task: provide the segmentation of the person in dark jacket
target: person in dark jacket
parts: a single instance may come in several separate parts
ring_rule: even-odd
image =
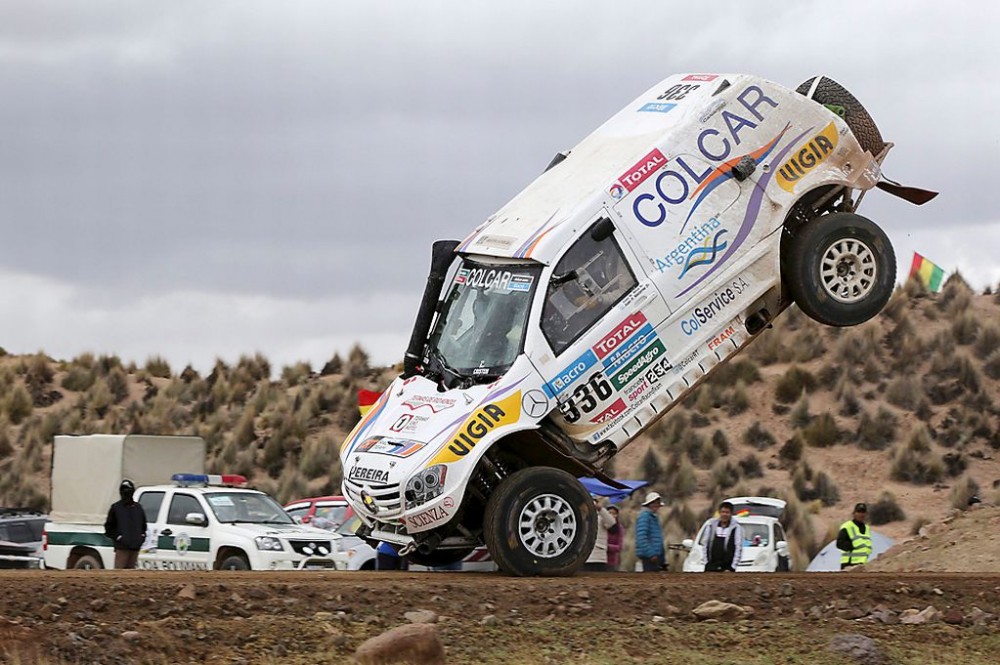
[[[136,569],[139,553],[146,538],[147,524],[144,510],[133,498],[136,485],[130,480],[124,479],[119,486],[120,500],[111,505],[104,527],[106,536],[114,542],[115,569]]]
[[[742,556],[743,536],[742,526],[732,517],[733,511],[733,505],[727,501],[723,501],[719,507],[719,516],[711,521],[708,527],[704,554],[706,563],[705,572],[734,572]]]

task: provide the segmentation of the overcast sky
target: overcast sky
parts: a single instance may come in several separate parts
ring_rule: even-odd
[[[66,360],[83,352],[114,353],[140,364],[160,353],[179,371],[188,362],[204,372],[215,361],[261,351],[275,367],[306,359],[316,368],[359,341],[379,364],[401,359],[422,290],[433,239],[461,238],[536,177],[556,152],[572,146],[641,92],[676,71],[746,71],[792,87],[818,72],[838,80],[865,104],[894,148],[883,167],[889,178],[943,192],[922,209],[877,192],[869,193],[860,212],[883,225],[895,245],[902,280],[916,249],[950,271],[958,268],[977,289],[1000,281],[1000,218],[992,201],[1000,154],[1000,47],[992,30],[1000,23],[1000,4],[974,2],[871,2],[725,3],[546,1],[213,1],[9,0],[0,6],[0,346],[13,353],[45,352]]]

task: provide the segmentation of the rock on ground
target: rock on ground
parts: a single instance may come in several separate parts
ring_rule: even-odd
[[[357,662],[361,665],[388,665],[394,663],[410,663],[414,665],[443,665],[445,661],[444,647],[436,626],[429,623],[410,623],[395,628],[367,640],[359,646],[354,655]]]
[[[879,648],[876,641],[864,635],[858,634],[840,634],[833,636],[826,649],[846,656],[856,663],[867,665],[875,665],[885,662],[885,657]]]
[[[705,602],[691,611],[700,620],[716,619],[726,621],[736,620],[749,617],[753,612],[752,608],[742,606],[713,599]]]

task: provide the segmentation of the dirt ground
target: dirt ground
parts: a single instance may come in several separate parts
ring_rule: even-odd
[[[0,573],[0,657],[11,663],[188,663],[345,663],[364,640],[406,622],[405,612],[418,609],[434,611],[449,663],[853,663],[827,648],[834,635],[853,634],[874,638],[878,653],[863,662],[995,663],[1000,646],[1000,574],[834,573],[750,574],[590,574],[564,579],[517,579],[482,573],[184,573],[141,571],[8,571]],[[690,611],[712,598],[752,608],[749,619],[700,623]],[[942,614],[925,625],[902,625],[892,616],[931,605]]]

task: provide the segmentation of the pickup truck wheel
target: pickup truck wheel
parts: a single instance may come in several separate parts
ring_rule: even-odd
[[[84,554],[77,558],[73,566],[74,569],[89,570],[96,570],[103,569],[103,566],[99,558],[90,554]]]
[[[241,555],[230,555],[222,561],[219,567],[220,570],[226,570],[243,571],[251,569],[249,563],[245,557]]]
[[[504,480],[488,499],[484,520],[484,536],[489,552],[502,572],[517,576],[565,576],[574,574],[590,554],[596,538],[596,515],[592,498],[576,478],[564,471],[547,467],[531,467],[516,472]]]
[[[885,233],[872,221],[852,213],[834,213],[816,218],[803,225],[796,233],[785,256],[783,277],[794,300],[801,310],[816,321],[833,326],[851,326],[865,322],[880,312],[892,295],[896,273],[896,264],[893,249]]]
[[[435,550],[429,554],[421,555],[415,551],[407,556],[408,561],[412,564],[430,567],[447,566],[463,560],[473,552],[473,548],[464,548],[460,549],[441,549]]]

